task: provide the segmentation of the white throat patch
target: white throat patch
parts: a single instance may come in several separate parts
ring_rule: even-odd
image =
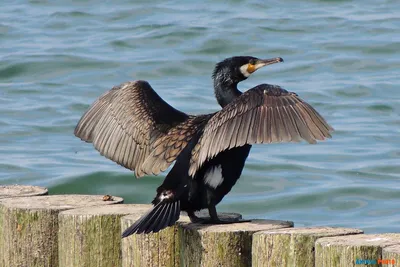
[[[211,187],[215,189],[216,188],[224,181],[224,179],[222,175],[222,170],[221,165],[220,165],[210,168],[206,173],[204,179],[205,183],[209,185]]]
[[[241,73],[246,77],[248,77],[252,74],[247,71],[248,67],[248,64],[246,64],[240,67],[240,69]]]

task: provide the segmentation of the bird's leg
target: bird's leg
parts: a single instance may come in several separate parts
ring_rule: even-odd
[[[193,211],[187,211],[189,217],[191,222],[194,223],[203,223],[206,219],[201,218],[197,217]]]
[[[208,207],[210,218],[209,220],[205,220],[202,222],[200,223],[207,224],[229,224],[247,222],[251,222],[251,220],[244,220],[228,219],[220,220],[217,214],[216,207],[214,204],[210,204]]]
[[[215,223],[218,224],[222,222],[218,217],[217,211],[216,210],[216,206],[212,204],[210,204],[208,208],[210,217],[210,221]]]

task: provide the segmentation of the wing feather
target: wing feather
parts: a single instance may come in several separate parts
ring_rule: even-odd
[[[148,174],[157,174],[166,170],[188,143],[197,133],[203,129],[206,123],[214,114],[209,114],[207,115],[191,116],[184,122],[171,129],[164,135],[160,137],[153,143],[151,151],[143,162],[141,169],[144,172]]]
[[[133,81],[116,86],[98,98],[81,118],[76,127],[74,132],[76,136],[87,142],[92,142],[95,148],[104,156],[127,168],[135,171],[137,177],[152,173],[157,174],[168,167],[187,144],[197,129],[193,124],[192,131],[187,131],[187,135],[178,143],[176,142],[180,137],[178,132],[173,128],[183,128],[188,121],[194,123],[196,117],[190,116],[175,109],[165,102],[151,87],[146,81]],[[162,138],[169,145],[161,147],[155,146],[157,140]],[[158,152],[159,158],[153,156],[148,160],[150,153],[155,147]],[[152,166],[151,171],[143,166],[144,162]],[[155,162],[161,163],[158,165],[151,164]]]
[[[264,143],[289,142],[298,142],[303,139],[310,143],[316,143],[317,140],[323,140],[331,137],[332,128],[315,109],[301,99],[294,93],[286,91],[280,87],[266,84],[261,84],[247,91],[214,115],[209,120],[205,126],[198,143],[193,150],[190,164],[189,175],[193,176],[203,163],[211,159],[222,151],[247,144]]]
[[[276,109],[275,107],[271,107],[270,109],[271,113],[271,142],[273,143],[278,142],[278,131],[276,121]]]

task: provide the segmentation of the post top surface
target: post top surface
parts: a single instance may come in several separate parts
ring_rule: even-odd
[[[89,206],[106,205],[121,203],[124,202],[122,198],[113,196],[111,200],[105,201],[102,195],[87,195],[69,194],[64,195],[35,196],[29,197],[20,197],[0,199],[0,206],[4,206],[8,208],[38,210],[47,209],[60,210],[76,208]]]

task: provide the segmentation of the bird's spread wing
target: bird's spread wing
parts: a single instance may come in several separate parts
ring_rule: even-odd
[[[180,153],[186,146],[196,133],[197,133],[203,129],[207,121],[211,118],[213,114],[209,114],[205,115],[195,116],[190,116],[189,119],[173,128],[170,129],[167,134],[157,139],[152,145],[152,150],[150,154],[142,165],[142,169],[145,173],[150,174],[157,174],[161,171],[165,171],[169,166],[177,157]]]
[[[314,108],[299,98],[295,93],[289,92],[277,86],[265,84],[261,84],[247,91],[217,113],[209,120],[199,141],[193,150],[189,171],[189,175],[194,176],[195,172],[201,167],[204,162],[214,157],[220,152],[234,147],[238,147],[248,144],[265,143],[288,142],[298,142],[303,139],[311,143],[331,137],[330,133],[333,129]]]
[[[94,102],[87,112],[83,115],[76,127],[74,132],[76,136],[87,142],[92,142],[95,148],[104,156],[127,168],[135,171],[136,176],[140,177],[148,173],[142,166],[153,149],[154,144],[158,145],[157,140],[161,138],[164,142],[168,142],[168,146],[163,147],[163,153],[158,150],[160,158],[152,157],[158,159],[159,165],[152,168],[150,172],[157,174],[168,167],[174,160],[179,153],[187,144],[189,137],[185,136],[185,132],[177,130],[182,128],[180,124],[184,125],[185,121],[193,119],[170,106],[156,93],[146,81],[135,81],[122,84],[111,89]],[[186,136],[193,133],[186,131]],[[146,164],[151,165],[151,159]]]

